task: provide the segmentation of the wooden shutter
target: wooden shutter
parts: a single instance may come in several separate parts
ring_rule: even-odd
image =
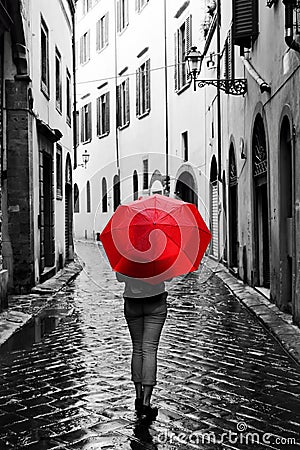
[[[185,31],[186,35],[185,44],[185,54],[187,54],[192,44],[192,15],[188,16],[185,22]]]
[[[150,59],[148,59],[145,64],[145,71],[146,81],[145,79],[146,85],[146,93],[145,91],[146,97],[146,102],[145,107],[146,105],[146,111],[149,111],[151,106],[151,94],[150,75]]]
[[[121,103],[120,104],[121,99],[120,97],[121,91],[121,87],[122,86],[118,85],[116,87],[116,117],[117,127],[121,126],[121,113],[120,109]]]
[[[258,34],[258,0],[233,0],[233,40],[234,44],[244,47],[250,48],[252,43],[256,38]]]
[[[140,70],[139,68],[136,72],[136,115],[139,116],[140,114]]]
[[[108,44],[109,40],[109,12],[107,12],[105,16],[105,44]]]
[[[86,61],[89,61],[90,57],[90,31],[87,32],[86,45]]]
[[[100,36],[101,24],[101,20],[99,19],[96,24],[96,49],[97,51],[100,50],[101,46],[100,41],[101,43]]]
[[[81,36],[80,39],[80,64],[83,64],[84,60],[84,55],[83,51],[84,47],[84,36]]]
[[[96,106],[97,122],[97,135],[98,137],[101,133],[100,128],[100,122],[101,118],[100,116],[101,112],[100,105],[100,97],[98,97],[96,101]]]
[[[117,0],[117,32],[120,32],[121,30],[120,15],[120,0]]]
[[[84,142],[85,140],[85,131],[84,133],[85,127],[85,109],[83,106],[81,109],[81,142]]]
[[[126,106],[125,104],[126,109],[125,111],[126,123],[129,123],[130,121],[130,104],[129,87],[129,78],[127,78],[125,83],[126,93]]]
[[[178,84],[178,78],[179,80],[178,73],[178,41],[179,31],[177,30],[174,35],[174,53],[175,51],[174,60],[174,77],[175,87],[175,91],[177,91],[179,87]]]
[[[105,115],[105,128],[104,132],[107,133],[109,133],[110,129],[110,94],[108,91],[106,94],[106,98]]]
[[[87,127],[88,133],[87,140],[92,138],[92,115],[91,104],[90,102],[87,106],[88,111],[87,118],[88,122]]]

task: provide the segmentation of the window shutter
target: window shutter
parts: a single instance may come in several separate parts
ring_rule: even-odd
[[[256,38],[258,34],[258,0],[233,0],[233,43],[238,46],[250,48],[252,43]]]
[[[145,79],[146,85],[146,111],[149,111],[151,107],[151,95],[150,72],[150,60],[149,58],[146,62],[146,68],[145,66],[146,72],[146,81]]]
[[[117,127],[119,127],[121,125],[120,120],[121,115],[120,112],[120,98],[121,86],[119,85],[117,86],[116,87],[116,117]]]
[[[136,72],[136,115],[139,116],[140,114],[140,72],[139,68]]]
[[[80,41],[80,64],[83,64],[84,60],[83,53],[83,46],[84,38],[85,37],[81,36]]]
[[[138,12],[139,10],[139,0],[135,0],[135,11]]]
[[[96,24],[96,49],[97,51],[100,50],[100,36],[101,22],[99,19]]]
[[[120,0],[117,0],[117,32],[120,32],[121,31],[120,16]]]
[[[98,97],[96,103],[97,122],[97,136],[101,135],[100,134],[100,97]]]
[[[86,61],[89,61],[90,57],[90,31],[88,31],[87,34],[86,47],[87,45],[86,54]]]
[[[127,78],[125,83],[126,89],[126,113],[125,111],[126,119],[126,123],[129,123],[130,121],[130,104],[129,87],[129,78]]]
[[[110,94],[108,91],[106,94],[106,99],[105,116],[105,128],[104,132],[107,133],[109,133],[110,129]]]
[[[107,12],[105,16],[105,44],[108,44],[109,38],[109,12]]]
[[[191,15],[186,19],[185,28],[186,37],[185,44],[186,42],[185,54],[187,54],[192,44],[192,17]]]
[[[128,25],[129,21],[129,17],[128,4],[128,0],[125,0],[125,6],[124,4],[125,10],[125,25]]]
[[[174,58],[174,75],[175,87],[175,91],[179,90],[178,89],[178,29],[177,31],[174,35],[174,49],[175,53]]]
[[[88,128],[88,134],[87,139],[91,139],[92,137],[92,116],[91,103],[89,103],[88,106],[88,116],[87,121],[88,119],[88,125],[87,130]]]
[[[84,131],[85,127],[84,126],[85,118],[84,107],[82,107],[81,110],[81,142],[84,142],[85,140]]]

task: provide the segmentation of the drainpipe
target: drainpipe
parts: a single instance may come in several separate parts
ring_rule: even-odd
[[[74,155],[73,168],[76,169],[77,165],[77,144],[78,146],[77,139],[77,112],[76,107],[77,109],[76,92],[76,54],[75,31],[75,6],[73,10],[72,8],[72,57],[73,71],[72,69],[73,75],[73,149]]]
[[[296,5],[296,0],[282,0],[284,5],[285,5],[285,41],[289,48],[290,48],[298,52],[300,52],[300,45],[299,43],[295,41],[293,34],[293,14],[294,8]]]
[[[170,193],[169,165],[169,129],[168,106],[168,73],[167,62],[168,64],[167,55],[167,19],[166,0],[164,0],[164,43],[165,71],[164,75],[165,81],[165,128],[166,126],[165,133],[165,167],[166,175],[165,194],[168,196]]]

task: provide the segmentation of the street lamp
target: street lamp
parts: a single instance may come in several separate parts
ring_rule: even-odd
[[[78,166],[84,167],[86,170],[86,166],[89,161],[90,156],[87,152],[87,150],[84,150],[86,151],[82,154],[82,158],[83,162],[82,164],[78,164]]]
[[[190,48],[185,59],[186,61],[188,75],[194,82],[194,91],[196,91],[196,86],[198,82],[199,89],[207,85],[212,85],[224,91],[229,94],[234,95],[244,95],[247,91],[247,79],[208,79],[202,80],[197,78],[201,71],[201,68],[204,56],[200,51],[198,51],[196,45]]]

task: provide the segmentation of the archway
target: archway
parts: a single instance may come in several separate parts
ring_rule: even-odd
[[[255,254],[256,258],[255,263],[255,283],[259,286],[270,288],[270,264],[269,260],[270,256],[269,247],[269,211],[268,188],[268,178],[267,174],[268,168],[267,151],[265,129],[262,116],[257,114],[254,124],[252,142],[252,147],[253,163],[252,167],[253,171],[254,197],[254,230]]]
[[[179,176],[177,181],[176,183],[175,192],[178,197],[184,201],[195,204],[197,207],[198,203],[197,199],[196,190],[195,179],[191,173],[187,171],[183,171]]]
[[[280,238],[280,283],[281,289],[279,301],[281,309],[292,312],[293,283],[293,248],[294,244],[293,239],[293,206],[294,188],[293,165],[293,155],[291,129],[290,121],[286,115],[283,119],[280,132],[280,181],[279,185],[280,193],[280,230],[279,234]]]
[[[210,210],[210,229],[212,236],[210,248],[211,254],[217,258],[218,258],[218,250],[219,246],[218,229],[219,231],[218,222],[218,184],[217,175],[218,175],[216,159],[214,155],[211,162],[210,177],[210,194],[209,202]]]
[[[238,239],[238,187],[237,174],[236,161],[234,149],[233,144],[231,144],[229,152],[229,213],[228,217],[229,223],[229,266],[233,269],[237,270],[238,266],[238,250],[239,246]]]

